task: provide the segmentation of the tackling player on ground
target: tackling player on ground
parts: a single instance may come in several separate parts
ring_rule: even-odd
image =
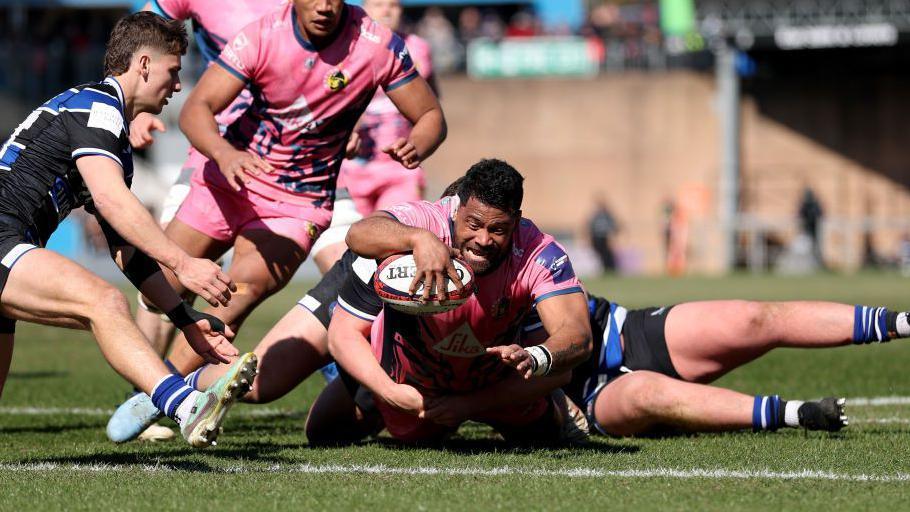
[[[245,392],[256,371],[255,358],[251,353],[240,357],[226,376],[203,394],[186,386],[181,378],[171,374],[132,322],[128,303],[120,291],[75,263],[43,247],[54,230],[73,209],[83,207],[97,216],[111,249],[112,256],[127,278],[166,313],[183,332],[195,351],[214,364],[238,354],[227,338],[234,334],[214,317],[196,311],[178,297],[163,276],[162,268],[168,268],[183,285],[213,304],[229,304],[233,283],[210,261],[190,257],[167,238],[129,188],[133,170],[128,128],[130,120],[140,112],[158,113],[179,86],[180,59],[187,45],[185,28],[147,12],[121,18],[112,32],[105,56],[105,81],[69,88],[29,114],[0,149],[0,357],[0,388],[9,370],[16,319],[91,331],[112,368],[151,396],[155,407],[178,422],[186,439],[194,446],[208,446],[216,439],[222,418],[237,396]]]

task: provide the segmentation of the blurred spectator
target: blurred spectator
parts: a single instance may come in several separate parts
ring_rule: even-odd
[[[538,35],[538,29],[536,20],[532,14],[524,10],[520,10],[513,15],[505,32],[506,37],[518,38],[521,37],[532,37]]]
[[[417,24],[416,31],[417,35],[428,41],[432,49],[434,67],[443,72],[454,70],[462,63],[462,48],[456,36],[454,26],[445,16],[442,10],[436,6],[427,9],[423,17]]]
[[[603,199],[597,199],[594,213],[589,222],[589,233],[592,247],[599,257],[602,265],[603,272],[614,272],[616,268],[615,256],[611,244],[611,238],[618,230],[618,226],[613,215],[609,210],[606,203]]]
[[[819,236],[819,226],[824,213],[821,205],[812,189],[807,186],[804,190],[798,213],[802,232],[810,238],[812,246],[812,253],[819,266],[824,267],[824,262],[821,252]]]

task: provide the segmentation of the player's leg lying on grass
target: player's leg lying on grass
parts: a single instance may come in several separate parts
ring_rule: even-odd
[[[593,404],[593,415],[598,430],[611,435],[626,436],[656,432],[705,432],[742,430],[751,428],[756,431],[775,430],[785,427],[803,427],[814,430],[838,430],[847,423],[843,417],[843,405],[830,398],[820,402],[787,402],[776,396],[753,396],[714,386],[687,382],[650,371],[636,371],[617,378],[609,383],[597,394]]]
[[[737,430],[751,427],[756,430],[772,430],[787,426],[836,431],[846,425],[842,400],[828,399],[818,402],[784,401],[775,396],[750,396],[700,384],[709,383],[730,371],[779,347],[802,348],[826,348],[883,341],[910,336],[906,313],[890,312],[886,309],[824,302],[784,302],[707,301],[682,304],[644,314],[630,311],[622,330],[624,366],[636,373],[612,379],[596,397],[592,406],[597,424],[606,432],[619,435],[642,433],[656,426],[693,430]],[[649,351],[657,355],[662,344],[668,360],[663,364],[641,364],[648,359],[631,355]],[[645,319],[636,324],[629,324],[632,317]],[[665,322],[661,330],[659,323],[663,318]]]

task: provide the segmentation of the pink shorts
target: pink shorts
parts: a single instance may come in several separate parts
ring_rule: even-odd
[[[379,209],[398,204],[421,200],[425,186],[424,171],[420,168],[411,170],[394,161],[385,161],[343,160],[337,187],[347,187],[359,213],[365,216]]]
[[[240,233],[251,230],[266,230],[294,241],[308,253],[319,234],[327,228],[331,220],[332,210],[293,204],[269,198],[244,188],[238,192],[221,183],[215,183],[205,178],[205,171],[221,174],[215,163],[208,159],[197,167],[190,180],[190,191],[177,213],[176,218],[196,230],[218,241],[233,242]]]

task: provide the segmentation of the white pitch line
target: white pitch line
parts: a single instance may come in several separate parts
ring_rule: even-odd
[[[241,466],[220,469],[205,468],[206,472],[233,474],[277,473],[395,475],[414,476],[483,476],[487,477],[510,476],[589,478],[667,478],[680,479],[785,480],[818,480],[860,482],[910,482],[910,474],[898,473],[881,475],[840,473],[814,470],[787,471],[692,468],[687,469],[665,468],[610,470],[591,468],[544,469],[521,468],[508,466],[489,468],[460,468],[427,466],[407,467],[398,467],[382,465],[323,465],[301,464],[297,465],[276,465],[260,468]],[[91,473],[118,472],[186,472],[187,470],[165,464],[149,465],[65,464],[46,462],[36,463],[0,464],[0,472],[27,473],[51,471],[64,471]]]
[[[882,397],[854,397],[856,398],[847,397],[847,407],[870,407],[894,405],[910,405],[910,397],[906,396],[884,396]]]
[[[0,415],[9,415],[13,416],[20,415],[58,415],[81,416],[109,416],[114,413],[114,409],[92,408],[84,408],[76,407],[72,408],[56,407],[0,407]],[[285,410],[259,407],[257,408],[245,408],[233,411],[232,416],[251,417],[296,416],[302,415],[304,411]]]
[[[910,424],[910,418],[888,417],[886,418],[867,418],[857,419],[849,418],[850,424]]]
[[[77,407],[68,408],[63,407],[0,407],[0,415],[43,415],[108,416],[114,413],[113,409]],[[882,396],[880,397],[859,397],[853,398],[847,397],[847,408],[862,407],[875,407],[897,405],[910,405],[910,396]],[[235,411],[232,415],[255,417],[296,416],[302,415],[306,411],[294,410],[286,410],[263,407],[254,407],[252,408],[245,408]]]

